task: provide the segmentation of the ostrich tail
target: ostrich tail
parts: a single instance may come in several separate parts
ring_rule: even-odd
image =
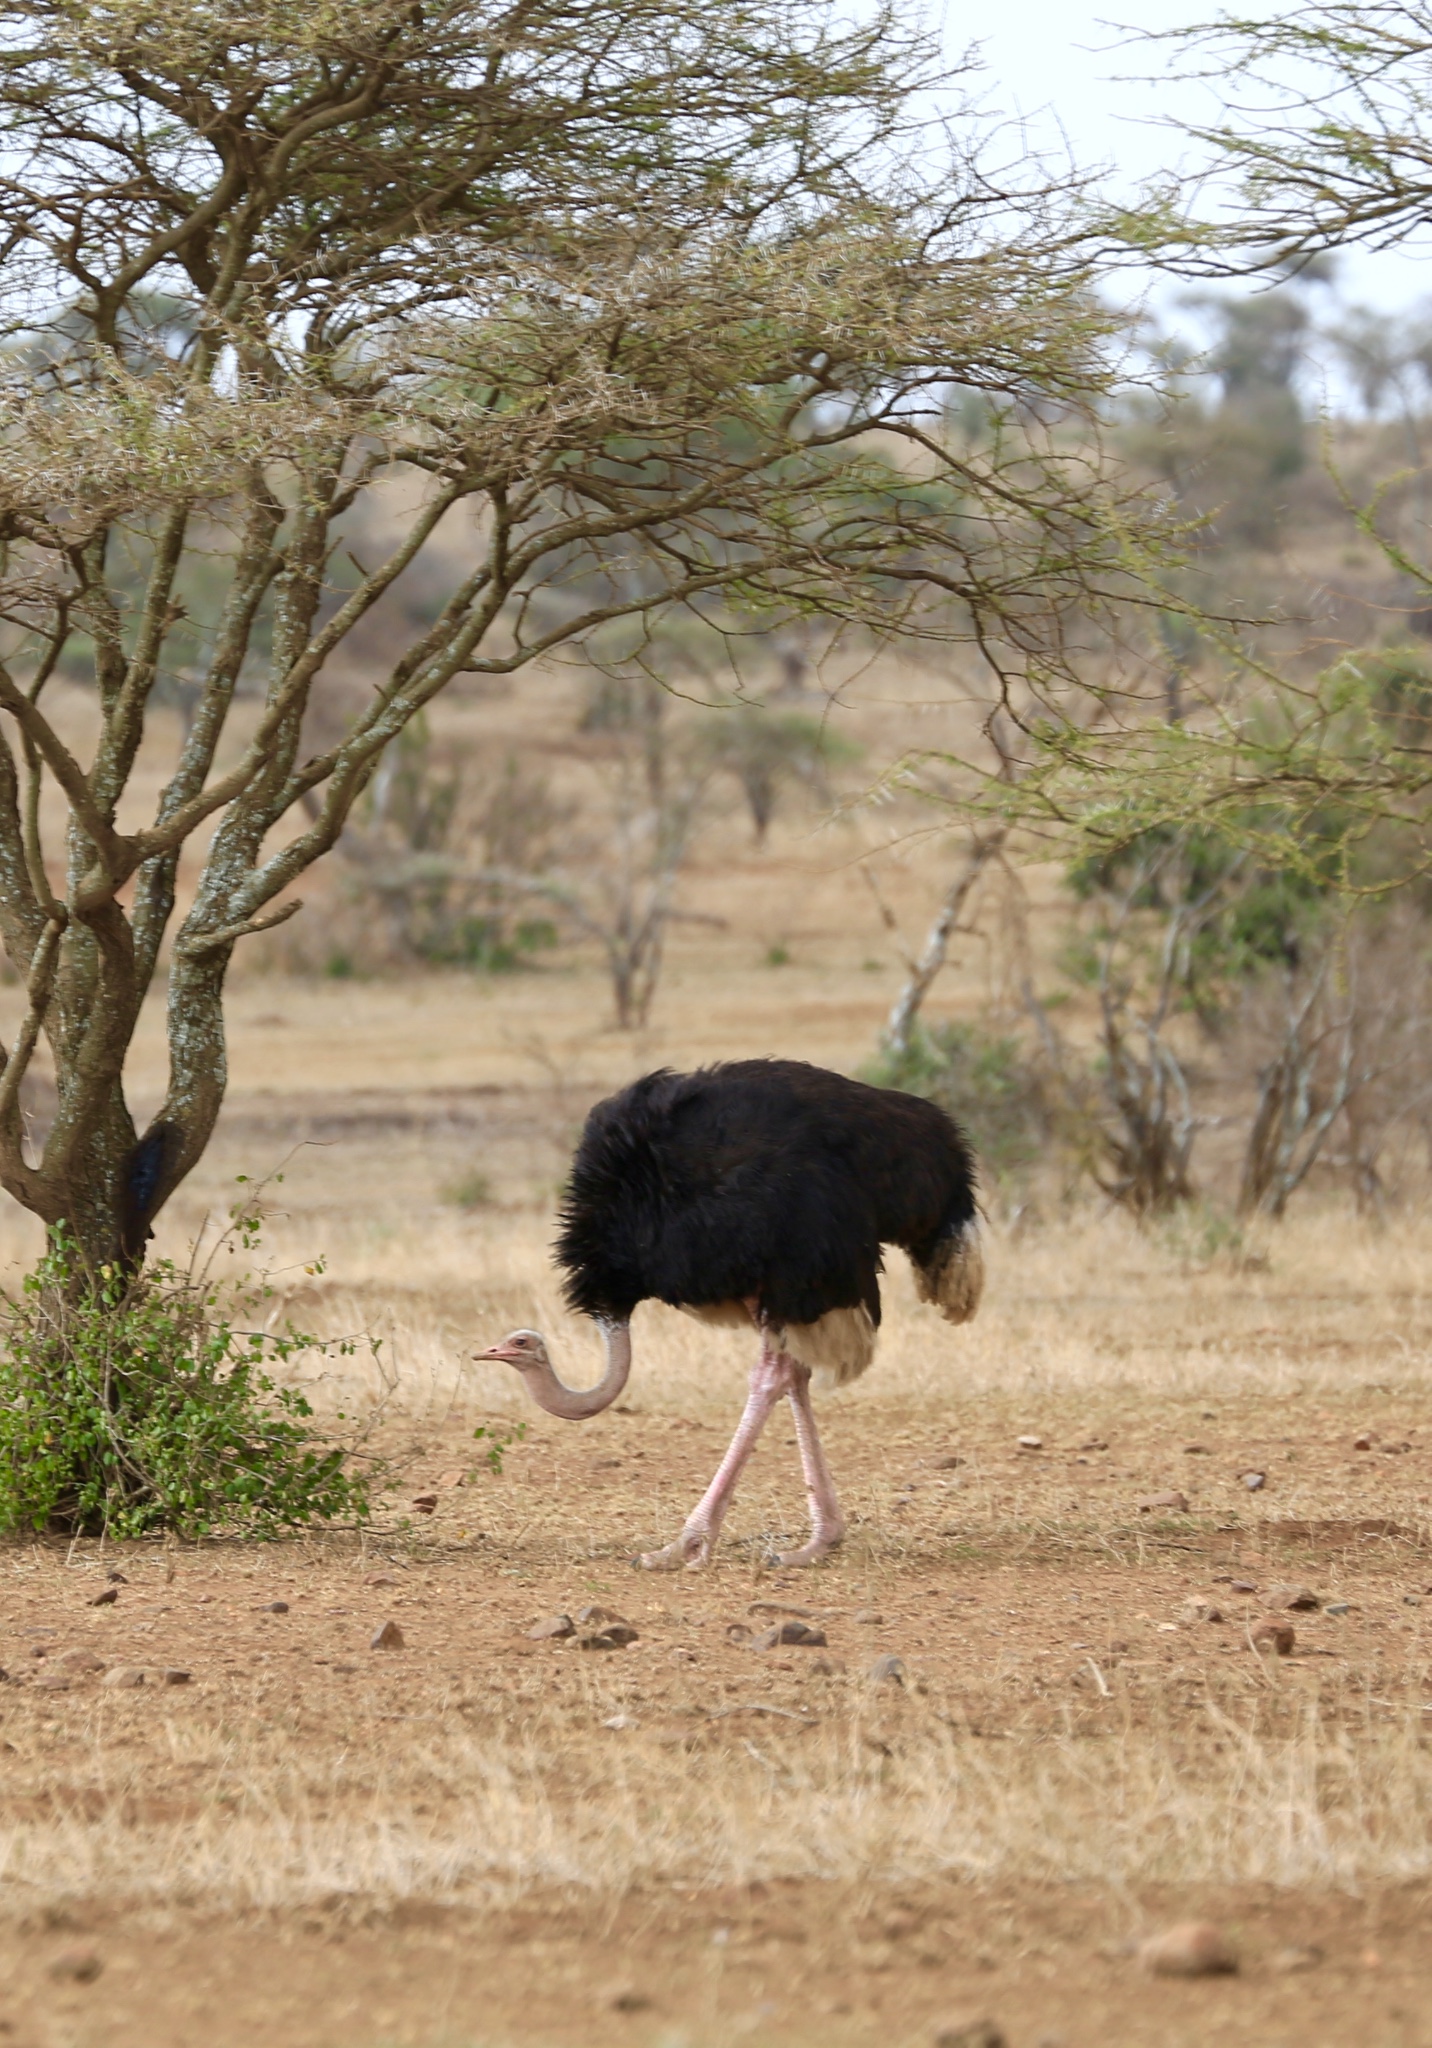
[[[917,1293],[922,1301],[937,1306],[948,1321],[957,1324],[970,1320],[976,1312],[983,1292],[985,1272],[982,1246],[977,1224],[972,1220],[938,1244],[929,1262],[923,1266],[913,1262]]]
[[[523,1366],[522,1374],[528,1393],[547,1412],[562,1419],[583,1420],[602,1412],[618,1398],[627,1383],[632,1361],[630,1326],[626,1321],[608,1321],[598,1318],[606,1350],[606,1368],[600,1382],[588,1389],[572,1389],[560,1379],[550,1364]]]

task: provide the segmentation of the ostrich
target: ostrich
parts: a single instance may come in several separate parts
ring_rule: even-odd
[[[595,1318],[606,1342],[606,1370],[598,1385],[578,1392],[557,1378],[541,1333],[521,1329],[479,1356],[515,1366],[533,1399],[550,1414],[576,1420],[600,1413],[622,1393],[631,1365],[630,1317],[639,1301],[656,1298],[711,1323],[757,1328],[761,1343],[740,1425],[708,1490],[672,1543],[639,1559],[649,1570],[709,1562],[738,1479],[770,1413],[782,1396],[790,1399],[812,1522],[811,1541],[773,1562],[788,1566],[812,1564],[841,1542],[846,1526],[818,1436],[809,1394],[812,1370],[837,1387],[860,1377],[873,1358],[880,1315],[881,1246],[898,1244],[912,1260],[919,1296],[957,1324],[974,1315],[984,1281],[970,1151],[954,1120],[925,1100],[789,1060],[747,1060],[680,1075],[664,1070],[646,1076],[591,1110],[574,1161],[556,1249],[569,1308]]]

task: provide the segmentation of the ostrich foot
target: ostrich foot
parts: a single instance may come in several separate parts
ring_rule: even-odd
[[[631,1561],[642,1569],[653,1571],[702,1568],[709,1562],[716,1540],[716,1531],[704,1525],[688,1525],[673,1542],[655,1551],[640,1554]]]
[[[847,1530],[843,1518],[832,1526],[815,1530],[807,1543],[790,1552],[772,1553],[766,1560],[768,1568],[777,1569],[797,1568],[818,1563],[831,1553],[842,1542]]]

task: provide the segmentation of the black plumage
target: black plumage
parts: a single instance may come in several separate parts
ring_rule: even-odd
[[[556,1248],[572,1310],[622,1322],[644,1298],[693,1309],[753,1301],[765,1322],[808,1326],[834,1310],[864,1307],[878,1327],[883,1244],[901,1246],[925,1275],[938,1276],[943,1256],[960,1246],[975,1218],[975,1176],[968,1143],[950,1116],[922,1098],[870,1086],[795,1060],[747,1060],[680,1075],[664,1070],[649,1074],[591,1110],[574,1160]]]

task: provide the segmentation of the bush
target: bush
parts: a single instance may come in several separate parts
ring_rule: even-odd
[[[1037,1160],[1050,1136],[1050,1120],[1045,1081],[1017,1038],[989,1033],[977,1025],[952,1021],[929,1027],[917,1026],[904,1053],[882,1055],[864,1075],[877,1085],[902,1089],[936,1102],[962,1124],[985,1167],[998,1179],[1017,1173]]]
[[[313,1410],[301,1391],[277,1385],[271,1372],[307,1350],[353,1352],[351,1341],[327,1346],[287,1324],[281,1334],[242,1326],[273,1292],[263,1280],[224,1284],[160,1260],[136,1277],[110,1266],[86,1273],[62,1225],[18,1298],[0,1297],[0,1533],[28,1528],[129,1538],[164,1529],[192,1538],[229,1530],[260,1534],[319,1522],[367,1519],[373,1475],[351,1470],[351,1453],[324,1438],[312,1423]],[[255,1241],[252,1221],[238,1219],[245,1247]]]

